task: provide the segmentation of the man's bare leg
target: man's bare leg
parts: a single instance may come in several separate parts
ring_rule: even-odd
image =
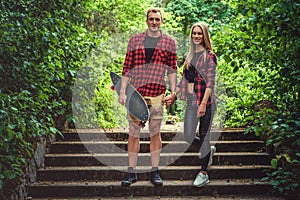
[[[163,185],[163,182],[159,175],[158,169],[160,158],[160,154],[162,146],[160,130],[160,128],[162,120],[158,120],[152,119],[149,125],[150,138],[150,142],[151,162],[152,166],[151,173],[151,180],[152,184],[156,186],[160,186]]]
[[[129,121],[129,128],[128,147],[128,156],[129,164],[127,177],[123,180],[122,179],[121,185],[124,186],[129,186],[137,181],[137,175],[136,170],[138,154],[140,150],[140,141],[139,143],[140,137],[140,131],[141,127],[136,124],[132,121]]]
[[[137,125],[137,124],[132,121],[130,121],[129,124],[129,129],[128,146],[128,151],[129,167],[136,168],[137,162],[138,154],[140,150],[140,133],[141,127]]]
[[[151,159],[152,167],[158,167],[159,165],[160,158],[160,154],[162,146],[160,130],[160,128],[162,120],[151,120],[151,122],[149,126],[150,138],[150,145]]]

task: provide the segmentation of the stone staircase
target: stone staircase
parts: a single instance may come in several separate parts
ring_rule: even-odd
[[[213,158],[213,165],[209,167],[210,183],[202,188],[196,188],[192,186],[193,180],[198,172],[201,161],[198,154],[194,152],[186,143],[183,138],[183,133],[179,131],[162,131],[163,146],[160,164],[160,172],[165,184],[161,187],[154,187],[149,180],[150,161],[149,144],[149,135],[146,130],[141,133],[141,148],[138,160],[138,182],[129,187],[121,187],[120,182],[123,178],[128,165],[127,148],[127,131],[103,131],[92,129],[94,130],[69,130],[64,132],[64,137],[52,143],[45,158],[45,167],[38,170],[37,182],[29,186],[29,196],[33,199],[54,199],[64,198],[73,199],[115,197],[151,197],[155,196],[166,197],[180,197],[205,195],[209,196],[228,195],[248,195],[263,194],[269,196],[272,187],[267,183],[259,181],[264,175],[263,170],[269,168],[270,158],[265,151],[265,143],[252,134],[245,135],[243,129],[212,130],[212,142],[218,149]]]

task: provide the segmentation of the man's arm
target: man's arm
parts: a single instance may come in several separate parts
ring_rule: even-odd
[[[177,73],[175,72],[173,73],[168,74],[169,86],[172,93],[173,93],[177,92],[175,91],[177,83]]]
[[[130,79],[129,77],[123,76],[122,75],[121,83],[121,87],[120,92],[119,99],[118,99],[120,104],[125,105],[127,96],[126,95],[126,89],[128,85],[128,83]]]
[[[168,74],[169,83],[170,91],[171,89],[171,94],[169,95],[165,98],[165,102],[167,107],[171,106],[176,99],[176,91],[177,77],[177,73],[175,72],[176,73],[172,73]]]

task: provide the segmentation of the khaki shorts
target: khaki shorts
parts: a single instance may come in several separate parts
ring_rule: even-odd
[[[162,120],[163,119],[164,107],[163,109],[164,101],[164,94],[154,97],[143,96],[148,106],[150,113],[150,119],[158,119]],[[128,112],[127,113],[127,119],[130,121],[138,122],[141,121],[137,119]]]

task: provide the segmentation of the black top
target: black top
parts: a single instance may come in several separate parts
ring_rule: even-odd
[[[189,83],[193,83],[194,81],[195,76],[196,74],[195,67],[197,62],[199,58],[202,54],[204,52],[196,52],[196,54],[195,52],[191,61],[191,66],[190,64],[189,69],[186,69],[185,73],[185,77]]]
[[[156,38],[151,37],[147,35],[144,41],[144,45],[146,56],[146,63],[150,63],[150,61],[153,55],[155,49],[157,45],[158,40],[159,42],[160,37]]]

